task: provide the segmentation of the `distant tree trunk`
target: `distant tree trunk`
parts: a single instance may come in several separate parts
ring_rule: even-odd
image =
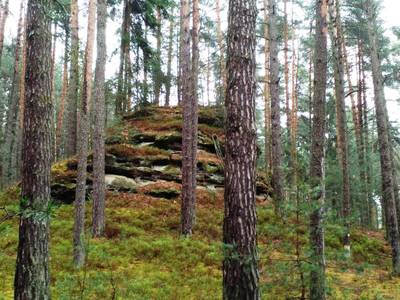
[[[339,0],[331,1],[329,6],[330,10],[331,23],[331,33],[332,47],[334,62],[335,99],[336,101],[336,117],[337,139],[337,154],[342,177],[342,214],[344,222],[345,230],[343,238],[343,245],[348,256],[350,255],[350,189],[349,166],[348,146],[345,103],[344,75],[343,50],[342,46],[343,42],[343,37],[339,28],[341,23],[340,10],[340,5]]]
[[[92,77],[93,51],[95,23],[96,0],[89,0],[88,11],[88,18],[87,41],[85,52],[84,65],[84,73],[82,95],[82,100],[80,104],[79,115],[78,119],[79,123],[78,140],[78,165],[76,185],[75,206],[75,217],[73,238],[74,252],[74,263],[77,268],[81,267],[84,263],[85,256],[84,241],[85,200],[86,196],[87,164],[89,127],[89,109],[91,100],[92,88]]]
[[[289,50],[288,37],[288,21],[287,4],[287,0],[284,0],[284,54],[284,71],[285,89],[285,93],[286,115],[286,126],[288,134],[288,140],[290,144],[290,108],[289,81],[289,63],[288,54]]]
[[[60,108],[57,115],[56,139],[57,158],[62,158],[64,153],[63,149],[65,146],[63,140],[63,124],[65,108],[65,104],[67,96],[68,84],[68,63],[69,41],[69,31],[67,28],[65,31],[64,61],[63,66],[63,73],[62,86],[60,104]]]
[[[224,39],[222,30],[221,19],[221,9],[220,0],[216,0],[216,16],[217,42],[219,50],[219,62],[221,86],[220,87],[220,93],[217,97],[217,105],[223,105],[224,94],[226,90],[227,82],[227,76],[225,66],[225,60],[224,55],[225,51],[224,46]]]
[[[17,133],[17,149],[18,147],[17,156],[17,178],[20,178],[21,167],[22,147],[22,139],[24,119],[25,101],[25,78],[27,59],[27,34],[26,36],[27,28],[27,24],[26,13],[25,15],[25,19],[24,23],[23,36],[22,57],[19,87],[19,127]]]
[[[97,57],[95,75],[95,80],[96,84],[95,89],[94,122],[93,145],[93,236],[101,236],[104,234],[105,222],[105,142],[104,144],[105,136],[105,67],[107,58],[106,37],[107,7],[106,0],[98,0],[97,13]]]
[[[290,138],[291,154],[292,170],[292,174],[291,179],[294,191],[295,191],[295,197],[297,197],[298,179],[298,171],[297,148],[298,121],[297,112],[298,114],[298,80],[299,62],[298,60],[296,64],[296,51],[294,45],[293,41],[292,47],[293,51],[292,66],[292,105],[290,113],[290,134],[291,132]]]
[[[310,276],[310,300],[319,300],[326,299],[325,259],[325,253],[323,221],[323,215],[325,195],[324,177],[325,139],[325,111],[327,79],[327,20],[328,0],[316,0],[316,26],[315,41],[314,64],[314,81],[313,110],[314,114],[312,132],[312,146],[311,150],[310,173],[312,195],[312,200],[316,207],[311,213],[310,220],[310,239],[312,254],[311,258],[313,266]]]
[[[309,70],[308,82],[309,80],[308,87],[308,101],[309,125],[310,138],[309,141],[311,145],[312,135],[312,114],[313,106],[312,108],[313,96],[313,49],[310,49],[309,56],[309,65],[308,72]],[[310,24],[309,34],[310,40],[312,39],[313,29],[313,21],[311,21]]]
[[[256,107],[255,103],[256,95],[256,26],[257,12],[255,0],[231,0],[229,6],[227,54],[227,65],[228,83],[226,92],[225,105],[227,115],[226,122],[225,185],[224,203],[225,202],[223,233],[224,252],[223,271],[223,299],[260,299],[256,226],[255,191],[256,173],[256,136],[255,113]]]
[[[169,36],[167,60],[167,69],[166,84],[166,89],[165,106],[170,106],[170,99],[172,83],[172,61],[173,45],[174,31],[175,23],[174,16],[170,16],[169,27]],[[174,13],[171,14],[174,15]]]
[[[5,4],[1,7],[0,29],[0,65],[1,67],[1,62],[3,49],[4,45],[4,35],[6,22],[9,14],[9,0],[5,0]]]
[[[361,61],[362,65],[363,99],[363,126],[364,132],[363,132],[365,144],[366,145],[365,150],[365,160],[369,162],[371,158],[371,151],[372,151],[369,138],[370,133],[369,132],[368,112],[367,97],[367,90],[365,70],[365,62],[363,57]],[[366,190],[368,198],[367,199],[368,203],[369,215],[370,219],[368,223],[371,229],[378,229],[377,216],[377,209],[375,201],[372,197],[370,192],[371,182],[371,168],[370,164],[365,164],[366,168],[366,184],[367,188]],[[400,224],[400,219],[397,224]],[[398,217],[400,216],[398,213]]]
[[[66,127],[65,150],[65,156],[68,157],[77,154],[77,106],[79,94],[79,50],[79,37],[78,14],[78,0],[71,0],[71,35],[70,74],[68,90],[68,100],[66,106],[65,129]]]
[[[388,117],[384,90],[383,79],[377,44],[376,29],[376,20],[374,16],[371,0],[367,0],[365,3],[368,27],[368,35],[370,46],[370,51],[374,89],[374,97],[376,113],[376,119],[378,131],[378,139],[380,156],[382,181],[382,194],[386,208],[386,220],[389,230],[388,234],[392,250],[392,257],[393,275],[400,276],[400,255],[399,234],[394,191],[393,172],[393,167],[391,153],[391,144],[388,123]]]
[[[124,111],[124,105],[126,102],[126,96],[124,84],[124,77],[126,66],[125,61],[126,63],[126,58],[129,54],[130,36],[130,32],[129,30],[131,17],[130,14],[130,3],[128,0],[124,0],[124,4],[123,19],[121,34],[120,58],[120,62],[118,79],[117,90],[116,104],[115,115],[120,116]]]
[[[265,107],[264,111],[265,133],[265,156],[266,170],[269,174],[271,171],[272,160],[272,156],[271,127],[271,110],[270,87],[270,57],[269,40],[268,15],[268,0],[264,0],[264,38],[265,42],[264,47],[264,70],[265,74],[264,79],[264,101]]]
[[[272,159],[271,163],[272,169],[272,179],[273,197],[275,204],[276,214],[281,215],[282,204],[284,200],[283,182],[282,155],[281,127],[280,116],[279,70],[278,49],[277,17],[277,9],[276,0],[269,0],[269,23],[270,51],[270,86],[271,108],[271,125],[272,153]]]
[[[9,107],[7,113],[7,119],[5,129],[5,139],[3,156],[5,171],[3,175],[3,184],[6,185],[15,180],[16,180],[16,147],[17,143],[16,138],[18,125],[19,97],[20,69],[21,49],[21,45],[23,34],[23,2],[21,2],[19,19],[18,23],[15,50],[15,59],[14,64],[13,79],[9,96]]]
[[[14,299],[22,300],[29,299],[50,299],[49,252],[48,246],[49,240],[49,216],[43,216],[43,212],[48,211],[50,197],[51,145],[51,130],[53,106],[51,100],[51,26],[50,20],[47,16],[47,10],[51,4],[49,0],[29,0],[27,19],[27,59],[26,80],[23,143],[21,199],[26,200],[21,203],[21,210],[27,212],[20,215],[19,230],[19,239],[14,286]]]
[[[162,80],[161,57],[161,46],[162,34],[161,29],[162,23],[161,10],[158,6],[156,13],[156,18],[158,26],[156,36],[156,61],[157,59],[156,66],[154,72],[154,95],[155,93],[154,104],[157,106],[161,105],[160,104],[160,97],[162,85]]]

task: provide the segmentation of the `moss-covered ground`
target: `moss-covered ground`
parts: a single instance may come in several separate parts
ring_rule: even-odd
[[[180,206],[178,198],[168,200],[147,196],[144,189],[135,194],[109,192],[107,198],[107,220],[106,237],[99,239],[87,239],[88,258],[82,271],[75,270],[72,264],[73,205],[63,205],[55,208],[51,222],[51,283],[53,299],[221,299],[221,283],[223,197],[222,192],[203,189],[198,189],[198,204],[195,234],[191,239],[180,239],[179,234]],[[351,259],[346,261],[341,250],[340,242],[341,228],[328,223],[326,232],[329,299],[400,299],[400,280],[390,277],[390,252],[381,233],[355,230],[352,234],[353,240],[353,250]],[[272,205],[267,201],[258,203],[258,224],[261,286],[263,299],[295,299],[301,295],[300,269],[304,275],[304,283],[308,286],[307,275],[310,268],[307,261],[307,222],[288,216],[284,223],[275,217]],[[0,299],[12,299],[17,240],[18,219],[14,218],[1,225],[0,251]],[[18,201],[15,190],[1,195],[0,206],[12,206]],[[91,204],[89,200],[86,226],[90,227]],[[301,269],[297,265],[296,246],[300,251]],[[179,189],[179,185],[169,186],[162,184],[159,189],[171,188]]]

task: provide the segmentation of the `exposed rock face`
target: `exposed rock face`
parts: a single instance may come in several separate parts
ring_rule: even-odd
[[[176,198],[180,195],[181,171],[181,128],[182,124],[181,109],[177,108],[160,108],[150,107],[145,109],[125,116],[122,123],[108,130],[106,142],[106,183],[108,189],[121,192],[140,193],[159,198],[172,199]],[[199,133],[198,170],[197,181],[200,186],[207,187],[222,188],[224,183],[223,170],[223,160],[224,136],[222,112],[212,108],[201,108],[199,116]],[[53,174],[52,197],[64,203],[73,203],[77,163],[76,159],[72,158],[57,164],[53,167]],[[270,194],[270,188],[269,183],[265,177],[260,176],[257,185],[257,194],[266,195]],[[92,173],[92,155],[88,156],[88,171]],[[90,173],[87,181],[88,187],[88,193],[91,193],[91,178]]]

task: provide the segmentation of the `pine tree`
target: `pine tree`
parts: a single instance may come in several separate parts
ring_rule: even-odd
[[[71,42],[70,65],[70,73],[68,91],[68,100],[66,105],[65,130],[66,137],[65,140],[65,155],[68,157],[77,154],[77,107],[79,92],[79,55],[79,43],[78,4],[78,0],[71,0]]]
[[[98,0],[97,15],[97,56],[95,76],[96,87],[95,85],[94,113],[93,153],[93,236],[103,236],[105,225],[105,146],[104,142],[105,138],[105,68],[107,57],[106,37],[107,7],[106,0]]]
[[[256,43],[256,29],[257,9],[255,0],[230,0],[229,13],[227,51],[227,86],[225,102],[226,111],[225,186],[224,202],[225,206],[223,232],[224,253],[223,272],[223,299],[260,299],[256,229],[255,190],[256,138],[255,116],[256,80],[256,61],[255,57]]]
[[[88,13],[88,20],[87,41],[85,50],[84,67],[84,73],[82,93],[82,98],[79,109],[78,123],[78,165],[76,185],[75,204],[75,217],[73,237],[74,255],[74,263],[77,268],[83,266],[85,258],[84,237],[85,206],[86,194],[87,166],[88,146],[89,124],[90,117],[89,116],[89,109],[91,101],[92,91],[92,68],[95,21],[96,4],[96,0],[89,0]]]
[[[323,209],[325,197],[324,175],[325,141],[325,114],[327,79],[327,15],[328,5],[327,0],[316,0],[316,31],[315,35],[314,68],[313,119],[312,132],[312,142],[310,166],[310,177],[312,192],[312,200],[315,207],[310,216],[310,241],[312,253],[312,262],[313,266],[310,277],[310,300],[321,300],[326,299],[325,259],[325,253],[323,221]]]
[[[392,250],[392,257],[393,275],[400,276],[400,254],[399,233],[394,192],[393,171],[393,166],[391,154],[391,143],[388,125],[388,116],[384,91],[383,79],[377,44],[376,31],[376,19],[374,12],[372,0],[366,0],[365,6],[368,28],[368,35],[370,46],[370,52],[374,90],[374,98],[376,113],[376,119],[378,131],[378,139],[381,165],[382,185],[382,193],[384,205],[386,206],[386,220],[388,228],[388,235]]]
[[[23,131],[22,164],[21,207],[22,211],[19,224],[19,239],[14,286],[14,298],[19,300],[32,299],[50,299],[49,252],[49,215],[48,217],[50,194],[51,150],[51,130],[53,105],[51,99],[51,24],[46,11],[51,5],[51,1],[45,0],[29,0],[27,11],[27,58],[26,77],[24,123]]]
[[[282,203],[284,199],[283,184],[283,174],[282,163],[283,155],[282,151],[280,111],[279,80],[278,40],[277,23],[277,5],[275,0],[269,0],[269,26],[270,48],[270,86],[271,108],[271,120],[272,160],[271,164],[272,166],[272,179],[273,197],[277,214],[282,215]]]

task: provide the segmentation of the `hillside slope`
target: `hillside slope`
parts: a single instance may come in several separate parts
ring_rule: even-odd
[[[180,208],[180,135],[181,121],[179,108],[150,108],[125,117],[122,123],[108,130],[107,141],[107,179],[108,185],[106,219],[106,238],[87,240],[88,259],[83,271],[76,271],[72,265],[72,246],[73,206],[69,204],[73,200],[76,168],[76,159],[71,159],[57,163],[53,169],[53,197],[65,204],[54,208],[51,223],[51,274],[53,299],[221,299],[222,286],[221,262],[223,257],[222,232],[223,208],[223,167],[221,159],[223,144],[222,120],[214,109],[202,109],[200,113],[199,181],[196,226],[191,240],[179,238]],[[288,206],[289,212],[283,221],[274,216],[273,208],[267,196],[270,192],[267,179],[260,175],[258,182],[258,226],[261,284],[263,299],[299,299],[304,284],[307,288],[308,258],[308,225],[305,211],[296,216],[299,208]],[[390,251],[380,232],[365,232],[352,230],[352,260],[346,260],[341,249],[342,227],[328,223],[326,227],[327,260],[329,299],[400,299],[400,280],[390,277]],[[12,299],[12,291],[18,235],[18,219],[14,218],[0,225],[0,277],[0,299]],[[0,206],[13,210],[18,202],[18,188],[13,188],[0,196]],[[91,217],[91,201],[88,202],[86,227],[90,229]]]

